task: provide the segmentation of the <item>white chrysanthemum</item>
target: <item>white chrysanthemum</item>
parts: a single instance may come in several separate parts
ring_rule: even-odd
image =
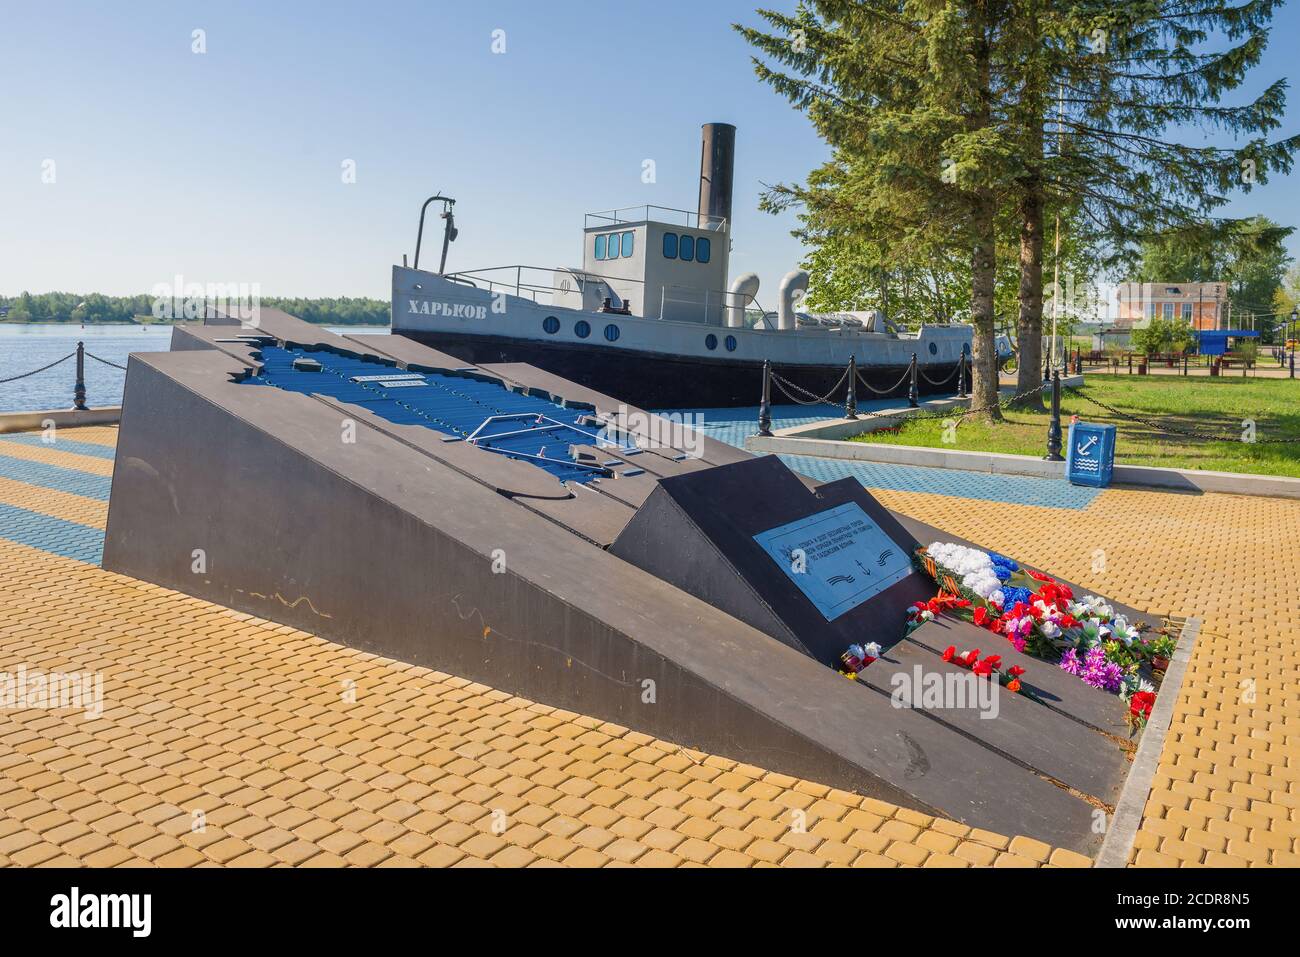
[[[991,558],[983,551],[954,543],[934,542],[927,547],[927,551],[934,560],[960,577],[962,586],[986,600],[990,600],[995,593],[1000,594],[1001,583],[996,575]]]

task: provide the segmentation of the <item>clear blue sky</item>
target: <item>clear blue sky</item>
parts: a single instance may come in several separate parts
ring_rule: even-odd
[[[808,122],[753,77],[746,46],[728,25],[736,20],[756,23],[753,0],[524,0],[520,2],[222,3],[24,3],[6,0],[0,48],[0,294],[54,290],[136,294],[181,272],[189,282],[259,282],[263,295],[388,295],[388,266],[412,250],[419,203],[436,190],[456,196],[461,238],[452,248],[450,269],[520,262],[547,266],[578,263],[583,212],[641,203],[693,208],[696,200],[700,123],[725,120],[739,127],[732,271],[757,270],[767,290],[802,257],[789,216],[773,217],[755,210],[762,182],[800,179],[827,155]],[[1265,212],[1288,225],[1300,223],[1299,172],[1240,199],[1230,213]],[[1280,17],[1259,81],[1293,73],[1300,16],[1290,7]],[[207,54],[191,53],[191,32],[206,30]],[[1287,133],[1296,133],[1300,91],[1293,89]],[[356,161],[357,183],[341,183],[341,163]],[[641,182],[644,159],[657,163],[657,183]],[[492,31],[505,30],[506,53],[492,53]],[[54,160],[55,184],[40,181],[45,160]],[[769,6],[792,8],[794,0],[771,0]]]

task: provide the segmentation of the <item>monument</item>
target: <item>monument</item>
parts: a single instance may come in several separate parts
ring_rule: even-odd
[[[950,536],[885,508],[853,480],[816,484],[781,463],[695,436],[691,447],[664,445],[653,415],[524,364],[465,362],[400,337],[341,336],[266,309],[255,329],[220,316],[174,329],[171,353],[135,354],[130,359],[104,551],[104,567],[360,648],[444,671],[697,748],[1007,834],[1024,834],[1090,854],[1100,845],[1093,816],[1116,803],[1135,746],[1119,702],[982,628],[946,615],[909,627],[913,606],[934,596],[936,584],[913,563],[919,545]],[[947,650],[995,647],[1005,662],[1023,669],[1021,694],[987,681],[977,707],[948,707],[919,693],[918,680],[971,677]],[[851,681],[835,668],[846,646],[863,641],[878,644],[878,656]]]

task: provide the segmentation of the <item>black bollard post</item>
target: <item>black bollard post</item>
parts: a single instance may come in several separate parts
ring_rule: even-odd
[[[910,366],[910,379],[908,395],[909,406],[913,408],[918,408],[918,364],[916,354],[912,352]]]
[[[77,344],[76,357],[76,378],[74,386],[74,410],[81,411],[86,411],[86,392],[84,372],[84,343],[80,340]]]
[[[1048,433],[1047,454],[1044,458],[1048,461],[1064,461],[1061,451],[1063,443],[1060,416],[1060,399],[1061,389],[1059,372],[1054,372],[1052,379],[1051,416]]]
[[[1050,380],[1050,370],[1051,368],[1049,355],[1044,357],[1043,376],[1043,381],[1046,385]]]
[[[1188,357],[1187,353],[1183,353],[1183,375],[1184,377],[1188,376]]]
[[[762,390],[759,414],[759,436],[771,436],[771,406],[770,399],[771,367],[769,359],[763,362]]]
[[[957,398],[966,398],[966,352],[967,346],[963,343],[961,355],[959,359],[958,376],[958,391]]]
[[[857,371],[856,368],[856,358],[852,355],[849,360],[848,379],[848,384],[846,402],[846,418],[851,419],[857,419],[856,384]]]

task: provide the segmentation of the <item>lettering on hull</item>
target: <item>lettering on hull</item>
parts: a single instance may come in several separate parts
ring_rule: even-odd
[[[472,305],[461,303],[453,303],[436,300],[418,299],[408,299],[408,314],[468,319],[487,319],[487,307],[483,305]]]

